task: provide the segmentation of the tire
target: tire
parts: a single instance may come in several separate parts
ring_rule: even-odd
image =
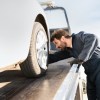
[[[39,22],[35,22],[32,33],[30,46],[29,53],[27,58],[24,62],[20,64],[20,67],[23,73],[26,77],[38,77],[44,74],[45,74],[45,73],[47,69],[48,52],[49,48],[48,50],[48,45],[47,36],[45,31],[43,27]]]

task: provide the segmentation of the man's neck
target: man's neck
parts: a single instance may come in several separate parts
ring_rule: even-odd
[[[68,39],[66,41],[66,47],[72,48],[72,37]]]

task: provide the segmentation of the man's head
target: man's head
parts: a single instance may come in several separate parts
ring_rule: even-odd
[[[53,42],[55,44],[56,48],[63,50],[65,47],[69,47],[72,48],[72,37],[67,29],[67,31],[66,31],[62,29],[57,29],[59,30],[56,30],[52,33],[51,38],[51,42]]]

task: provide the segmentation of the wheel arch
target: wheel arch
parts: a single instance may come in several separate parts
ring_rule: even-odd
[[[43,26],[47,34],[49,40],[49,36],[48,32],[49,34],[48,27],[48,26],[45,19],[42,14],[40,14],[36,17],[35,22],[40,22]]]
[[[47,23],[47,21],[44,15],[40,14],[38,14],[35,18],[34,22],[33,21],[33,25],[32,29],[34,26],[35,21],[36,22],[37,22],[41,23],[45,30],[47,35],[48,41],[48,45],[50,50],[50,38],[49,29]],[[30,45],[30,42],[32,34],[31,32],[30,37],[28,43],[27,47],[28,45],[27,51],[28,49],[27,54],[24,60],[28,57]]]

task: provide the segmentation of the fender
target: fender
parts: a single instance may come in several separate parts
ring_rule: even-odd
[[[31,36],[34,25],[35,20],[40,13],[44,18],[46,22],[45,15],[42,8],[40,6],[36,0],[2,0],[0,3],[0,67],[4,67],[26,59],[26,58],[28,54],[30,43]]]

